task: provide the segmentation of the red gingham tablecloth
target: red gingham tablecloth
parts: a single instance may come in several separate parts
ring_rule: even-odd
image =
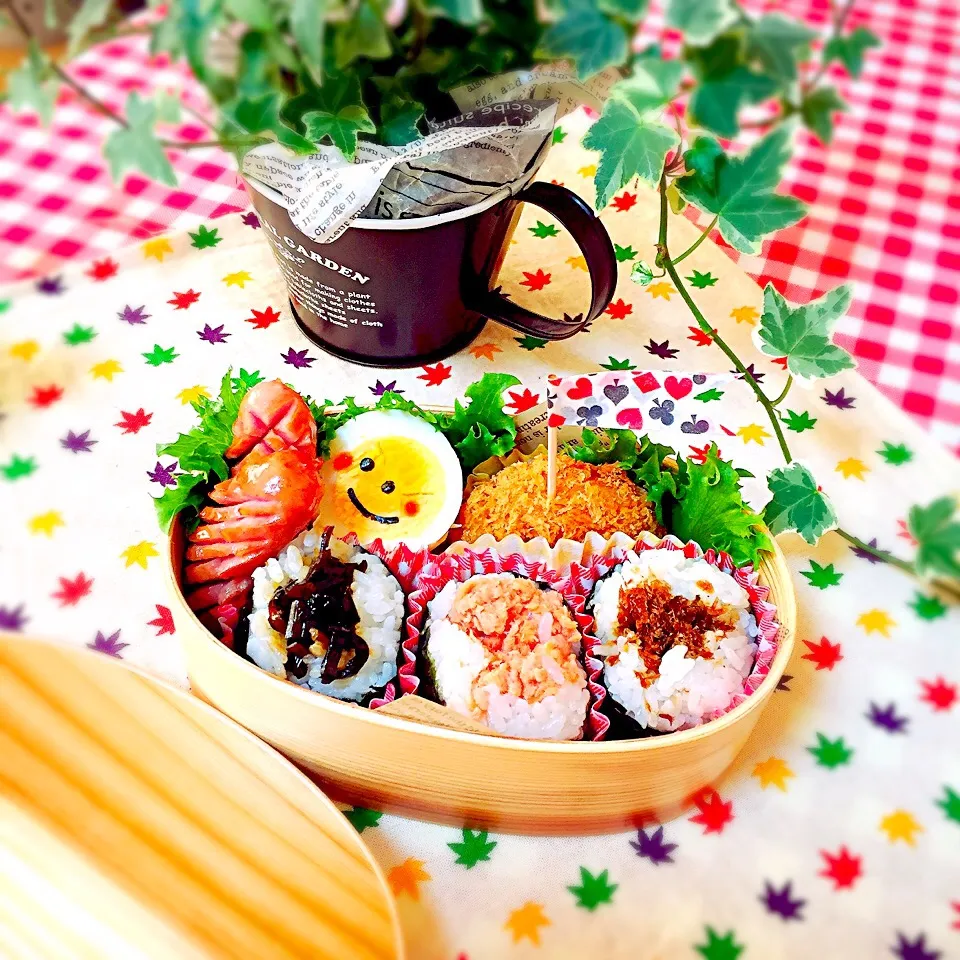
[[[846,280],[855,283],[854,307],[839,327],[838,340],[857,357],[860,372],[953,449],[960,451],[960,75],[960,7],[952,0],[861,0],[848,26],[866,25],[883,39],[883,49],[869,53],[862,77],[854,82],[837,70],[835,79],[851,109],[839,119],[832,145],[826,149],[805,132],[787,177],[787,188],[811,206],[808,218],[765,244],[761,255],[747,258],[727,249],[761,283],[771,280],[788,298],[801,303]],[[180,183],[173,189],[134,175],[118,187],[111,183],[99,148],[112,123],[87,109],[69,89],[62,96],[52,130],[44,130],[33,116],[14,116],[0,105],[0,281],[56,274],[68,259],[91,259],[90,275],[107,281],[114,270],[109,254],[123,244],[170,229],[182,230],[248,205],[231,158],[215,148],[178,151],[172,158]],[[87,53],[71,70],[105,101],[120,111],[129,91],[175,90],[201,115],[206,107],[202,92],[183,69],[147,55],[142,36],[112,42]],[[829,22],[829,0],[785,0],[769,5],[820,27]],[[208,132],[196,121],[169,131],[177,140],[203,140]]]

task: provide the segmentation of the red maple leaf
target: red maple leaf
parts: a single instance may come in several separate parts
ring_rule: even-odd
[[[952,909],[956,912],[958,916],[951,926],[952,929],[956,930],[960,930],[960,901],[955,901],[951,903]]]
[[[635,205],[637,201],[637,194],[632,194],[626,191],[618,197],[615,197],[612,202],[613,207],[619,212],[623,212],[627,211]]]
[[[770,362],[781,367],[785,370],[787,369],[788,359],[786,356],[778,358],[772,359]]]
[[[808,648],[809,652],[803,655],[801,659],[808,660],[816,664],[816,670],[831,670],[843,657],[840,643],[833,644],[825,637],[821,637],[820,642],[802,641]]]
[[[532,393],[528,388],[524,388],[521,394],[513,391],[508,391],[508,394],[511,399],[505,406],[513,408],[515,413],[519,414],[536,406],[539,401],[539,394]]]
[[[121,410],[122,420],[114,425],[120,427],[123,434],[134,434],[138,433],[140,429],[150,424],[153,414],[145,412],[141,406],[135,413],[131,413]]]
[[[718,792],[713,787],[706,787],[691,798],[699,813],[689,818],[690,822],[701,824],[705,827],[704,835],[714,832],[720,833],[734,818],[732,801],[724,801]]]
[[[76,605],[81,599],[90,593],[94,580],[86,577],[81,571],[74,579],[59,576],[59,589],[53,593],[52,597],[60,602],[63,607]]]
[[[721,430],[727,435],[732,437],[737,436],[737,433],[724,425],[720,424]]]
[[[834,890],[838,890],[852,887],[862,874],[862,857],[851,855],[845,846],[842,846],[835,856],[824,850],[819,851],[827,866],[818,874],[834,881]]]
[[[692,340],[697,346],[710,346],[713,342],[712,337],[696,326],[690,326],[687,328],[691,331],[691,335],[686,339]]]
[[[280,319],[280,314],[268,305],[263,311],[251,309],[252,317],[246,318],[246,322],[251,323],[255,329],[265,329]]]
[[[701,464],[705,464],[711,445],[712,444],[705,444],[702,448],[691,445],[690,448],[691,452],[690,459],[697,463]],[[718,447],[717,454],[718,458],[722,458],[722,453]]]
[[[198,301],[200,297],[200,293],[192,290],[192,288],[183,293],[174,292],[173,299],[166,301],[178,310],[186,309]]]
[[[899,529],[897,537],[906,540],[912,546],[917,547],[918,543],[916,539],[909,530],[906,521],[903,519],[898,519],[897,524]]]
[[[64,391],[62,387],[53,384],[46,387],[34,387],[33,393],[29,398],[29,402],[37,408],[45,408],[50,406],[62,397]]]
[[[86,271],[86,275],[96,281],[101,282],[116,275],[120,266],[108,256],[106,259],[94,261],[90,268]]]
[[[605,312],[615,319],[623,319],[627,316],[632,313],[632,304],[625,303],[622,298],[610,303]]]
[[[532,291],[538,291],[542,289],[551,282],[551,275],[538,268],[534,274],[523,270],[525,279],[520,281],[522,285],[526,286]]]
[[[958,696],[957,686],[946,682],[943,677],[937,677],[934,681],[920,680],[923,690],[920,699],[932,706],[935,711],[942,711],[949,710],[957,700]]]
[[[156,609],[158,613],[158,617],[154,620],[148,621],[147,625],[158,627],[156,636],[175,633],[175,627],[171,610],[167,607],[162,605],[156,604]]]
[[[418,379],[424,380],[428,386],[438,386],[450,377],[452,368],[448,365],[439,362],[432,367],[428,366],[423,366],[424,374],[418,376]]]

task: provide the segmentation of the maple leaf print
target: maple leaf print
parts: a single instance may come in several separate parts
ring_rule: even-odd
[[[224,324],[212,328],[209,324],[205,324],[203,330],[197,332],[200,339],[212,344],[218,344],[225,343],[232,334],[224,332]]]
[[[122,311],[117,313],[118,319],[131,325],[136,325],[145,324],[147,319],[152,316],[145,312],[145,305],[134,308],[129,305],[125,305]]]
[[[630,210],[637,202],[637,194],[632,194],[626,191],[619,196],[613,198],[612,205],[617,212],[625,212]]]
[[[121,365],[116,359],[108,359],[91,367],[90,372],[94,379],[104,379],[111,383],[115,375],[124,371]]]
[[[528,335],[527,336],[514,338],[521,348],[525,350],[531,351],[544,348],[549,341]]]
[[[222,278],[222,282],[227,286],[237,286],[243,289],[246,283],[252,281],[252,277],[248,271],[243,270],[230,273],[226,275]]]
[[[819,644],[811,641],[802,641],[809,650],[800,659],[812,661],[816,666],[816,670],[832,670],[837,663],[844,659],[841,650],[841,644],[833,644],[825,637],[821,637]]]
[[[751,326],[755,325],[760,315],[758,309],[753,306],[747,305],[733,308],[730,313],[730,317],[734,319],[738,323],[746,323]]]
[[[2,314],[9,310],[12,304],[12,300],[8,298],[6,299],[0,300],[0,314]]]
[[[905,520],[901,518],[897,520],[898,531],[897,536],[898,538],[906,540],[911,546],[916,547],[918,546],[918,542],[911,532]]]
[[[943,809],[948,819],[960,824],[960,795],[949,786],[944,786],[945,795],[943,799],[937,801],[937,805]]]
[[[832,854],[825,850],[821,850],[820,854],[826,865],[819,875],[833,881],[835,890],[850,889],[862,875],[862,857],[851,855],[846,846],[842,846],[836,854]]]
[[[477,359],[483,358],[493,362],[496,353],[502,352],[502,348],[494,343],[486,343],[484,344],[477,344],[470,347],[469,352]]]
[[[694,269],[692,274],[686,277],[693,287],[699,289],[703,289],[711,287],[717,283],[718,279],[709,272],[702,273]]]
[[[795,432],[800,433],[813,428],[817,422],[816,418],[811,417],[807,411],[798,412],[791,410],[787,410],[786,416],[780,416],[788,430]]]
[[[555,224],[547,224],[538,220],[535,227],[527,227],[533,236],[541,239],[558,236],[559,231]]]
[[[285,363],[290,365],[297,369],[306,368],[311,366],[315,362],[316,358],[308,356],[308,349],[297,351],[290,347],[285,354],[281,354],[281,357]]]
[[[752,775],[758,779],[763,790],[772,785],[784,792],[787,792],[787,780],[796,776],[783,759],[773,756],[755,765]]]
[[[866,560],[872,564],[883,563],[887,562],[882,558],[868,551],[855,546],[848,547],[858,558]],[[876,550],[881,550],[878,545],[878,539],[875,537],[866,542],[868,546]]]
[[[822,399],[829,406],[842,410],[851,409],[855,407],[855,398],[846,395],[845,390],[842,386],[840,389],[835,392],[825,389]]]
[[[246,318],[246,322],[253,325],[254,329],[265,329],[280,319],[280,313],[268,305],[263,311],[251,308],[252,317]]]
[[[803,921],[802,910],[806,903],[803,899],[794,899],[792,893],[792,881],[787,881],[778,891],[769,881],[765,881],[765,891],[759,898],[769,912],[779,915],[785,921],[796,920]]]
[[[51,595],[53,599],[58,600],[61,607],[74,606],[91,592],[94,580],[88,577],[81,571],[72,579],[65,577],[59,577],[59,588]]]
[[[721,833],[726,826],[735,818],[733,811],[733,801],[724,801],[721,796],[714,788],[709,787],[697,792],[691,799],[698,810],[697,814],[689,818],[690,822],[696,823],[704,826],[704,835],[712,833]]]
[[[119,640],[121,630],[117,630],[116,632],[106,637],[101,631],[97,631],[95,640],[85,645],[90,649],[97,651],[116,658],[121,658],[121,651],[129,646]]]
[[[38,468],[34,457],[29,457],[24,458],[14,454],[8,462],[0,465],[0,474],[2,474],[5,480],[12,482],[29,476]]]
[[[161,263],[166,255],[173,252],[172,245],[167,237],[162,236],[150,239],[143,243],[141,248],[145,259],[154,258]]]
[[[418,379],[425,381],[428,386],[438,386],[450,378],[452,369],[450,365],[439,362],[432,367],[428,366],[423,366],[424,373],[418,376]]]
[[[68,430],[67,435],[60,439],[61,447],[74,453],[91,452],[92,446],[99,442],[89,438],[90,431],[89,429],[78,434],[72,430]]]
[[[101,260],[95,260],[85,274],[96,282],[102,282],[116,275],[120,265],[108,257]]]
[[[711,926],[706,926],[705,931],[707,939],[706,943],[694,946],[697,951],[705,960],[737,960],[745,948],[736,942],[733,931],[728,931],[722,938]]]
[[[382,397],[385,393],[390,392],[402,395],[405,391],[397,387],[397,380],[392,381],[388,384],[384,384],[378,379],[375,386],[369,388],[375,397]]]
[[[608,363],[600,364],[601,368],[610,371],[630,371],[636,369],[636,365],[632,363],[629,359],[619,360],[612,356],[608,356]]]
[[[686,338],[692,341],[698,346],[710,346],[713,342],[712,336],[701,329],[699,326],[687,326],[691,334]]]
[[[869,471],[869,467],[861,460],[857,458],[850,457],[838,462],[834,471],[839,473],[846,479],[853,477],[860,480],[864,480],[864,474]]]
[[[882,448],[876,451],[884,460],[887,464],[895,466],[900,466],[909,462],[913,459],[913,453],[902,443],[894,445],[888,441],[884,441]]]
[[[648,344],[644,349],[649,353],[661,359],[668,360],[674,359],[678,353],[678,348],[671,348],[668,341],[664,341],[660,343],[655,342],[651,337]]]
[[[871,701],[869,707],[869,711],[865,715],[871,723],[886,730],[890,733],[906,733],[906,728],[909,722],[909,718],[905,716],[898,716],[896,712],[896,706],[893,702],[883,708]]]
[[[171,610],[167,607],[159,604],[155,604],[158,616],[152,620],[147,622],[147,626],[152,626],[157,628],[157,632],[156,636],[173,635],[176,631]]]
[[[38,280],[35,285],[38,292],[47,295],[57,295],[62,294],[65,290],[63,285],[61,276],[44,277]]]
[[[908,939],[904,934],[897,931],[897,944],[891,948],[891,952],[901,960],[939,960],[942,955],[941,951],[927,948],[926,935],[921,933],[913,940]]]
[[[392,868],[387,874],[387,880],[395,897],[403,892],[415,901],[419,901],[419,884],[431,880],[431,875],[424,870],[425,861],[410,857],[402,863]]]
[[[504,406],[512,408],[515,414],[524,412],[536,406],[539,401],[539,394],[531,392],[528,388],[524,388],[522,392],[508,391],[508,395],[511,399]]]
[[[515,944],[524,938],[528,938],[534,945],[540,945],[540,927],[548,926],[552,923],[545,915],[543,905],[529,900],[521,907],[511,912],[505,924],[505,928],[511,932]]]
[[[153,413],[146,413],[142,407],[133,413],[121,410],[121,420],[113,425],[120,428],[123,434],[136,434],[143,428],[149,425],[152,419]]]
[[[949,683],[942,677],[937,676],[934,681],[920,680],[923,691],[920,697],[921,701],[929,704],[937,712],[949,710],[957,700],[958,696],[957,686]]]
[[[671,284],[665,281],[658,281],[649,285],[645,288],[647,293],[654,299],[661,298],[669,302],[672,295],[677,292]]]
[[[631,244],[625,247],[615,243],[614,246],[615,256],[618,262],[632,261],[636,259],[639,254],[633,249]]]
[[[901,840],[911,847],[916,845],[915,833],[922,832],[924,828],[920,825],[909,811],[898,809],[882,818],[879,827],[887,836],[888,840],[891,844]]]
[[[146,472],[148,477],[152,482],[160,484],[161,487],[173,486],[177,486],[177,469],[178,463],[176,460],[167,466],[163,466],[158,460],[154,469]]]
[[[604,312],[608,314],[613,318],[619,320],[625,319],[628,315],[632,314],[633,310],[632,304],[625,303],[621,297],[619,299],[610,303],[607,307]]]
[[[832,563],[821,567],[815,560],[810,559],[810,570],[800,571],[801,575],[806,579],[811,586],[821,590],[827,589],[840,583],[843,577],[842,573],[837,571]]]
[[[854,751],[847,747],[842,737],[832,740],[826,737],[823,733],[817,732],[817,744],[806,748],[815,758],[818,765],[833,769],[839,766],[849,763]]]
[[[567,258],[565,262],[573,269],[579,269],[589,273],[585,257],[581,255],[576,255]]]
[[[765,376],[764,372],[756,372],[754,363],[751,363],[745,367],[747,374],[758,384],[762,382]],[[730,373],[735,374],[737,379],[746,380],[746,375],[736,370],[731,370]]]
[[[250,211],[242,215],[241,219],[244,224],[245,225],[253,229],[260,229],[260,220],[256,213]]]
[[[656,865],[675,862],[670,854],[676,849],[677,844],[663,843],[663,827],[660,826],[648,836],[644,829],[639,829],[637,841],[630,841],[630,845],[636,852],[639,857],[648,859]]]
[[[958,919],[955,920],[951,926],[951,929],[956,930],[960,930],[960,901],[955,901],[950,904],[952,908],[958,915]]]
[[[609,883],[607,869],[594,876],[586,867],[580,866],[580,884],[568,886],[567,890],[575,896],[578,906],[591,912],[601,905],[610,903],[613,895],[619,885]]]
[[[132,545],[121,552],[120,556],[125,562],[125,568],[137,565],[146,570],[148,567],[149,559],[159,556],[154,544],[148,541],[141,541]]]
[[[0,630],[12,632],[21,632],[28,619],[24,612],[24,605],[21,604],[16,607],[8,607],[0,605]]]
[[[212,248],[219,244],[223,239],[218,234],[218,228],[208,229],[205,225],[200,225],[196,233],[189,233],[191,240],[191,246],[197,249],[203,249]]]
[[[344,815],[358,833],[363,833],[365,829],[377,827],[383,815],[382,812],[361,807],[355,807],[351,809],[343,811]]]
[[[71,329],[63,333],[63,340],[69,346],[75,346],[90,342],[97,337],[97,331],[91,327],[84,327],[76,322]]]
[[[208,398],[210,394],[206,387],[202,385],[194,385],[180,391],[175,397],[180,400],[182,405],[194,404],[202,398]]]
[[[473,831],[466,828],[462,829],[462,840],[458,842],[448,842],[448,846],[456,855],[455,863],[470,870],[479,863],[490,859],[490,854],[497,845],[497,841],[488,841],[488,831],[484,830]]]
[[[173,298],[166,302],[175,307],[176,310],[183,310],[187,309],[198,301],[201,295],[200,293],[195,291],[192,288],[187,291],[182,293],[174,291]]]
[[[783,673],[774,690],[790,692],[791,688],[789,686],[789,682],[795,678],[791,675]]]
[[[166,348],[162,348],[159,344],[155,344],[152,350],[141,354],[148,364],[155,367],[173,362],[179,355],[175,351],[175,347]]]
[[[890,635],[889,630],[897,625],[890,615],[886,611],[878,609],[872,609],[861,614],[856,621],[856,625],[862,627],[865,633],[869,635],[876,632],[887,639]]]
[[[770,438],[771,434],[760,424],[753,423],[740,427],[735,434],[740,437],[745,444],[752,442],[756,443],[761,446],[765,446],[765,440]]]
[[[947,607],[936,595],[925,595],[916,591],[914,598],[909,605],[918,617],[924,620],[935,620],[945,616],[947,612]]]
[[[62,387],[53,384],[46,387],[34,387],[33,392],[28,398],[28,402],[32,405],[38,408],[47,408],[62,398],[64,391]]]
[[[522,271],[525,279],[519,282],[531,291],[540,291],[551,282],[551,275],[538,268],[535,273]]]
[[[40,349],[39,343],[35,340],[25,340],[11,345],[9,349],[9,355],[22,360],[29,363]]]

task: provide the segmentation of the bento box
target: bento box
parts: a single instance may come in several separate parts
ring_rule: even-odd
[[[755,565],[736,565],[725,552],[657,532],[601,532],[551,545],[543,538],[471,536],[472,543],[454,542],[473,521],[460,510],[449,535],[438,543],[426,518],[418,529],[425,539],[419,551],[375,543],[371,548],[401,580],[406,573],[416,585],[407,596],[405,631],[395,684],[372,700],[350,703],[318,692],[281,670],[272,672],[236,652],[212,631],[225,622],[196,609],[197,587],[188,568],[207,562],[204,541],[189,531],[182,512],[171,519],[167,557],[174,613],[194,692],[286,755],[315,778],[331,796],[351,803],[446,822],[524,833],[599,833],[674,816],[703,797],[729,767],[751,733],[777,687],[793,647],[797,606],[786,563],[777,545],[757,528],[764,545]],[[582,599],[618,564],[667,550],[692,562],[711,563],[717,578],[732,577],[747,589],[758,628],[759,653],[739,693],[725,709],[689,729],[653,730],[625,739],[604,739],[603,685],[598,656],[607,667],[617,659],[598,642],[590,605]],[[509,576],[539,578],[539,589],[559,592],[585,642],[582,657],[590,693],[588,721],[578,739],[552,740],[502,734],[451,708],[452,701],[432,695],[415,663],[418,630],[424,627],[426,600],[417,603],[418,590],[433,598],[459,565],[460,577]],[[292,442],[290,424],[254,416],[260,441],[268,430],[275,446]],[[310,404],[314,418],[340,418],[345,407]],[[218,506],[208,516],[222,518],[237,508]],[[489,460],[470,472],[482,484]],[[327,446],[327,464],[345,457]],[[518,448],[500,461],[529,456]],[[447,415],[442,407],[433,409],[430,420]],[[254,615],[263,577],[255,584]]]

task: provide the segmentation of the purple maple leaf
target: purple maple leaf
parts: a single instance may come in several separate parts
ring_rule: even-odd
[[[775,690],[785,691],[790,692],[789,682],[793,679],[793,675],[783,674],[777,684]]]
[[[308,367],[317,359],[308,356],[308,350],[296,351],[290,346],[285,354],[281,354],[281,358],[288,364],[298,369]]]
[[[648,859],[656,865],[675,862],[671,856],[672,851],[676,849],[677,844],[663,842],[663,827],[660,826],[648,836],[644,829],[639,829],[637,840],[629,842],[639,857]]]
[[[60,439],[61,446],[75,453],[86,452],[91,452],[92,446],[99,442],[97,440],[89,439],[90,429],[78,434],[69,429],[66,436]]]
[[[129,305],[125,305],[122,311],[117,313],[118,319],[132,325],[145,324],[147,319],[152,316],[145,312],[145,305],[134,308]]]
[[[395,380],[387,384],[383,384],[379,379],[376,382],[375,386],[369,388],[374,396],[381,397],[387,392],[393,392],[397,394],[403,394],[405,391],[401,389],[397,388],[397,381]]]
[[[674,359],[678,352],[678,348],[670,348],[668,339],[662,343],[656,342],[650,337],[649,344],[644,347],[649,353],[659,358],[667,360]]]
[[[917,936],[915,940],[910,940],[902,933],[898,931],[897,936],[898,940],[896,946],[891,948],[891,952],[901,960],[938,960],[941,956],[941,950],[927,949],[926,940],[926,935],[922,933]]]
[[[890,733],[906,733],[906,728],[910,717],[896,715],[896,704],[892,702],[884,708],[880,708],[876,703],[871,701],[869,712],[865,715],[870,722],[877,726],[885,729]]]
[[[241,219],[244,224],[254,229],[260,229],[260,221],[256,213],[251,211],[242,215]]]
[[[822,398],[827,405],[843,410],[854,408],[855,404],[855,398],[845,394],[845,390],[842,386],[838,391],[833,392],[826,388]]]
[[[64,288],[62,283],[62,279],[59,275],[50,277],[43,277],[36,282],[36,288],[38,292],[49,295],[57,295],[64,292]]]
[[[173,461],[170,465],[164,466],[158,461],[155,467],[152,471],[147,471],[147,475],[151,481],[159,484],[164,487],[177,485],[177,461]]]
[[[745,369],[752,377],[754,381],[758,384],[762,382],[765,376],[765,373],[756,371],[754,363],[750,363]],[[736,374],[737,379],[745,380],[746,378],[744,374],[740,373],[736,370],[731,370],[730,373]]]
[[[106,638],[101,631],[97,631],[96,637],[94,641],[87,644],[88,648],[117,658],[121,658],[121,651],[129,645],[119,641],[120,634],[120,630],[117,631]]]
[[[22,604],[15,607],[10,607],[0,606],[0,629],[12,632],[17,632],[22,630],[28,618],[24,613],[24,605]]]
[[[792,881],[787,881],[780,890],[776,890],[769,881],[765,881],[765,892],[759,899],[766,907],[769,912],[778,914],[784,921],[795,920],[803,920],[801,913],[806,901],[802,899],[793,899],[791,893]]]
[[[859,558],[866,560],[872,564],[882,563],[886,563],[886,560],[858,547],[852,546],[848,548]],[[867,541],[867,545],[873,549],[882,550],[878,546],[878,541],[875,537]]]
[[[228,337],[233,334],[224,332],[224,323],[215,328],[206,323],[202,331],[197,331],[199,338],[213,344],[225,343]]]

